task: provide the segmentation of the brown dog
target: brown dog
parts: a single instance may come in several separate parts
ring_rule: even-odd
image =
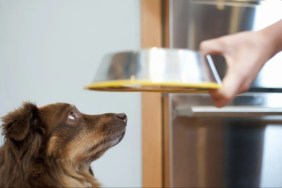
[[[10,113],[3,117],[3,134],[5,137],[4,144],[0,150],[0,187],[22,187],[26,188],[31,187],[99,187],[99,184],[94,177],[90,166],[91,162],[100,157],[106,150],[120,142],[125,133],[127,118],[125,114],[115,114],[111,113],[99,115],[88,115],[80,113],[75,106],[63,103],[58,103],[45,106],[39,108],[35,105],[31,103],[24,103],[22,107]]]

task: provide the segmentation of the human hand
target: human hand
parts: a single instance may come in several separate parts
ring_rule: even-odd
[[[231,35],[224,36],[219,38],[203,41],[200,45],[200,51],[203,55],[210,54],[220,54],[224,56],[226,60],[227,64],[227,72],[224,78],[222,83],[222,87],[218,90],[214,90],[210,92],[212,98],[215,104],[215,106],[220,107],[224,106],[230,102],[237,94],[244,92],[249,89],[250,85],[255,78],[259,71],[265,63],[272,55],[273,50],[270,43],[266,39],[265,33],[257,31],[243,32]]]

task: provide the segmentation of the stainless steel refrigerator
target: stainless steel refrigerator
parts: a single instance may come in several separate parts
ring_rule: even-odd
[[[240,95],[233,100],[231,104],[223,108],[215,108],[208,94],[170,94],[164,95],[168,109],[164,115],[169,119],[170,139],[169,143],[170,159],[168,165],[170,187],[282,187],[282,57],[282,53],[279,53],[267,63],[256,79],[247,93]],[[169,0],[169,48],[186,48],[197,50],[201,41],[207,39],[247,30],[258,30],[282,18],[282,0],[235,0],[231,1],[219,0]],[[226,64],[219,58],[215,64],[222,79],[226,70]]]

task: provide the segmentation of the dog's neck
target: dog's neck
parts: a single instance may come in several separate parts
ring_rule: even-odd
[[[86,164],[76,165],[70,160],[63,160],[56,159],[52,160],[48,160],[48,162],[46,165],[49,167],[46,169],[53,169],[49,171],[55,172],[53,171],[57,172],[57,175],[52,177],[53,178],[61,178],[61,182],[65,183],[61,186],[66,187],[100,187],[100,185],[97,181],[93,175],[92,171],[90,168],[90,164]],[[48,175],[52,176],[52,173]]]
[[[0,153],[4,156],[0,161],[1,165],[0,171],[4,172],[0,174],[6,174],[7,177],[0,177],[0,180],[4,178],[11,180],[6,182],[11,182],[11,185],[18,185],[22,187],[43,187],[46,181],[46,187],[53,185],[48,185],[47,182],[58,182],[58,187],[93,187],[97,188],[101,186],[100,185],[95,178],[90,168],[90,164],[76,165],[69,160],[64,160],[52,159],[44,160],[43,158],[39,158],[35,160],[27,161],[24,163],[19,162],[19,159],[15,158],[15,156],[12,151],[5,147],[0,149]],[[9,173],[15,173],[15,171],[22,171],[25,173],[18,173],[26,175],[24,177],[17,177],[9,175]],[[38,179],[42,180],[40,185],[36,185],[36,181],[32,181]],[[7,164],[14,164],[11,166],[7,166]],[[15,179],[10,179],[11,177],[15,177]],[[8,160],[11,162],[4,162]],[[39,161],[37,162],[31,162],[33,161]]]

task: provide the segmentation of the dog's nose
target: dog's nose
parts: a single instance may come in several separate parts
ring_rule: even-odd
[[[116,115],[118,116],[117,117],[123,120],[123,121],[127,121],[127,117],[125,113],[120,113]]]

